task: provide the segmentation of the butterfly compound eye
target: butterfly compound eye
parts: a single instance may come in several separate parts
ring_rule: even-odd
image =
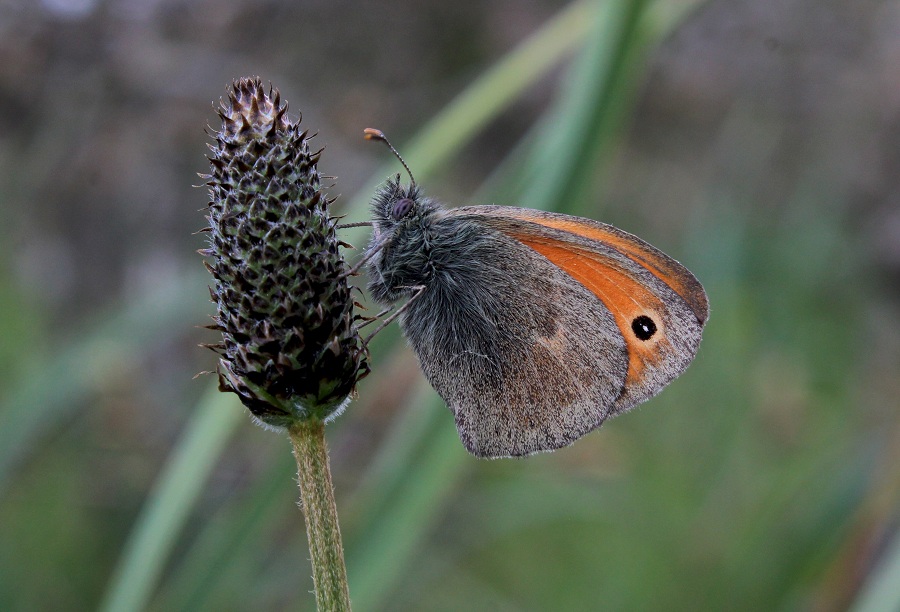
[[[399,220],[406,216],[412,209],[414,205],[414,201],[409,198],[402,198],[394,202],[391,214],[394,220]]]
[[[657,327],[654,321],[649,316],[642,315],[635,318],[632,323],[631,327],[637,338],[643,341],[649,340],[657,331]]]

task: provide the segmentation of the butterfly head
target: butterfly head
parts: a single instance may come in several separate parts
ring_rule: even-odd
[[[409,167],[397,151],[380,130],[368,128],[364,132],[366,139],[381,141],[387,146],[403,166],[409,176],[409,184],[404,186],[401,182],[401,175],[397,174],[378,190],[373,201],[374,241],[386,244],[394,241],[395,234],[413,232],[414,236],[427,233],[433,219],[441,208],[439,204],[423,196]]]
[[[403,224],[416,217],[422,211],[424,202],[419,188],[414,182],[404,186],[400,180],[401,176],[397,174],[389,179],[377,192],[372,202],[374,223],[382,230],[390,229],[397,225]]]
[[[403,185],[400,173],[392,177],[378,190],[372,202],[373,236],[367,254],[371,279],[369,289],[376,301],[390,303],[417,290],[416,288],[425,284],[433,273],[433,266],[430,260],[430,245],[434,221],[441,216],[441,206],[436,202],[423,196],[407,164],[382,133],[374,129],[365,129],[365,137],[370,140],[380,140],[391,150],[409,174],[409,184]]]

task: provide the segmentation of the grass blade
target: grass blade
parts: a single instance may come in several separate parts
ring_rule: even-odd
[[[217,458],[241,420],[245,419],[244,411],[231,396],[220,393],[215,387],[211,387],[199,405],[184,435],[171,455],[133,530],[118,566],[110,582],[101,610],[108,612],[129,612],[143,609],[164,566],[170,550],[205,482],[215,465]]]
[[[881,562],[865,583],[862,590],[854,603],[850,608],[851,612],[892,612],[900,609],[900,536],[896,531],[893,540],[883,556]]]
[[[186,321],[203,321],[208,309],[208,300],[200,289],[208,280],[201,272],[184,278],[167,286],[157,287],[139,296],[122,308],[99,317],[99,322],[53,357],[31,368],[31,373],[23,376],[21,382],[4,396],[0,405],[0,494],[4,490],[14,468],[36,446],[35,442],[44,433],[64,423],[88,398],[95,383],[112,364],[149,350],[155,344],[183,331]]]

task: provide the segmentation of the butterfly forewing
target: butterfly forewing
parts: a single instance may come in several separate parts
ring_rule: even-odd
[[[611,413],[620,413],[653,396],[669,382],[683,372],[694,358],[708,313],[708,302],[702,286],[685,267],[638,238],[606,224],[570,216],[512,207],[482,206],[454,209],[453,214],[479,219],[483,225],[510,237],[538,253],[585,288],[610,311],[628,352],[628,371],[620,394]]]

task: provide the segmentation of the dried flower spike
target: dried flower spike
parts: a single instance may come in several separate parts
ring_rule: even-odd
[[[364,350],[356,329],[351,292],[346,279],[347,268],[335,232],[336,220],[328,214],[329,200],[321,193],[317,164],[320,152],[310,153],[308,133],[288,118],[278,90],[266,91],[258,77],[234,81],[228,97],[217,110],[223,124],[210,147],[211,174],[203,176],[209,187],[209,248],[200,252],[211,261],[206,265],[216,279],[211,294],[218,311],[212,327],[222,332],[223,342],[213,348],[221,355],[218,370],[221,390],[235,392],[258,420],[267,425],[283,428],[308,419],[326,420],[342,411],[358,379],[367,371]]]

